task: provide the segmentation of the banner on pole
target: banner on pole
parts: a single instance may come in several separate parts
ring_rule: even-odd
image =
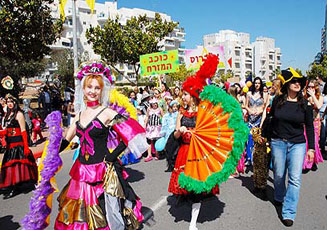
[[[62,20],[65,21],[65,14],[64,9],[67,2],[67,0],[60,0],[59,3],[59,9],[61,16]]]
[[[166,73],[178,72],[179,70],[179,65],[178,50],[168,50],[170,51],[166,51],[154,53],[143,55],[140,56],[141,76],[147,76]]]
[[[185,60],[186,68],[189,70],[195,70],[195,71],[200,69],[200,67],[206,59],[207,55],[210,54],[218,55],[219,59],[218,69],[226,68],[227,65],[228,67],[228,63],[226,63],[224,52],[224,47],[222,46],[213,46],[211,47],[200,47],[196,49],[185,50]]]

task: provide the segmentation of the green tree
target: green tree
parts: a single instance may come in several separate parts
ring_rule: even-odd
[[[272,80],[276,79],[281,72],[282,71],[278,68],[274,69],[276,70],[273,70],[270,76],[270,80]]]
[[[100,55],[102,59],[106,61],[111,67],[121,74],[121,71],[115,67],[118,63],[122,63],[132,65],[138,80],[139,77],[139,67],[140,69],[139,58],[142,55],[159,51],[162,47],[159,43],[166,36],[173,31],[173,29],[179,24],[172,22],[163,21],[160,15],[156,13],[155,18],[151,21],[145,14],[144,16],[134,17],[126,21],[126,25],[121,23],[118,17],[114,19],[109,19],[104,25],[102,29],[100,26],[94,27],[90,27],[86,32],[86,36],[88,40],[88,43],[92,43],[94,52]]]
[[[303,71],[298,68],[295,69],[295,70],[299,75],[303,76],[302,72]]]
[[[51,53],[51,57],[49,60],[48,64],[54,64],[58,67],[54,74],[59,76],[59,78],[62,83],[63,89],[64,87],[69,86],[74,87],[74,67],[73,56],[73,52],[70,48],[65,50],[57,51]],[[81,63],[86,61],[90,59],[88,52],[84,52],[83,54],[77,56],[79,56],[80,57],[78,62]]]
[[[167,81],[169,84],[169,86],[174,86],[174,82],[178,82],[180,85],[180,83],[185,81],[187,77],[191,75],[193,71],[187,70],[185,64],[181,64],[179,67],[179,71],[174,73],[170,73],[166,75],[170,78],[169,81]]]
[[[326,82],[327,78],[327,55],[324,55],[320,64],[314,63],[310,65],[310,69],[306,72],[308,78],[311,79],[316,79],[318,75],[319,76],[321,76]]]
[[[221,83],[223,83],[227,81],[227,79],[234,77],[234,73],[230,70],[225,73],[223,72],[219,72],[217,76],[216,74],[216,77],[212,78],[214,79],[213,81],[218,84]]]
[[[41,63],[44,56],[50,53],[49,45],[53,44],[58,36],[59,36],[62,29],[62,23],[60,20],[54,21],[51,15],[51,11],[48,5],[54,1],[52,0],[12,0],[8,1],[0,1],[0,76],[9,75],[14,79],[15,84],[21,76],[30,77],[36,72],[34,71],[24,71],[27,69],[32,69]],[[23,71],[17,71],[21,69]],[[20,66],[25,66],[24,68]]]

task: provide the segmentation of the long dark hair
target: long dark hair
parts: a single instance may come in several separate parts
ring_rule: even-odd
[[[281,93],[277,100],[277,107],[279,107],[279,108],[283,105],[284,105],[287,100],[288,94],[288,90],[290,83],[291,82],[286,82],[281,89]],[[305,99],[303,94],[302,89],[297,93],[297,100],[300,107],[305,110],[307,103],[306,99]]]
[[[13,102],[14,106],[11,110],[7,105],[7,112],[4,118],[4,126],[6,126],[14,119],[15,119],[18,112],[19,111],[21,111],[20,106],[19,108],[18,100],[15,98],[11,96],[10,96],[6,98],[6,104],[8,100],[14,101]],[[12,112],[12,116],[11,114]]]
[[[259,80],[260,82],[260,86],[259,91],[262,98],[263,98],[263,82],[261,78],[259,77],[255,77],[255,78],[252,83],[253,83],[251,87],[250,86],[250,90],[252,94],[253,95],[255,91],[255,84],[256,80]]]

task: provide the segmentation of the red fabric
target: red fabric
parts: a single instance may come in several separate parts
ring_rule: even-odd
[[[35,163],[30,161],[27,159],[16,159],[6,162],[3,166],[2,164],[2,168],[9,167],[10,167],[15,164],[19,163],[20,164],[25,164],[33,166],[33,165],[36,166],[36,164]]]
[[[9,145],[9,148],[12,148],[18,146],[23,146],[23,142],[18,142],[14,143],[10,143]]]
[[[10,137],[14,136],[18,136],[22,135],[21,130],[20,128],[7,128],[7,135]]]
[[[35,142],[37,139],[37,135],[39,135],[40,139],[43,139],[43,137],[41,129],[35,130],[33,128],[33,141]]]
[[[207,83],[206,84],[206,79],[213,77],[216,72],[218,64],[219,64],[219,59],[217,55],[209,54],[197,73],[193,76],[189,76],[183,84],[182,88],[193,96],[199,98],[199,95],[203,89],[203,88]]]
[[[168,190],[169,192],[175,194],[182,195],[191,194],[188,191],[180,187],[179,183],[178,182],[178,178],[180,174],[180,173],[184,172],[184,167],[186,163],[189,145],[187,144],[182,144],[178,152],[177,159],[176,157],[175,167],[172,173],[170,181]],[[211,191],[210,193],[213,194],[219,194],[219,188],[217,184]],[[204,195],[206,195],[206,193],[201,193]]]
[[[38,177],[38,174],[36,165],[32,166],[27,164],[15,164],[10,167],[5,167],[5,169],[2,165],[1,174],[2,176],[0,184],[0,188],[8,187],[22,182],[26,182],[31,180],[36,182]],[[3,175],[5,175],[4,179]]]
[[[23,143],[24,147],[24,153],[26,157],[31,151],[29,148],[27,139],[27,135],[26,131],[24,131],[20,134],[22,134]]]
[[[7,129],[3,129],[5,130],[0,130],[0,136],[5,136],[7,133]]]
[[[32,120],[33,126],[33,130],[37,130],[35,131],[41,130],[41,126],[42,120],[40,119],[34,119]]]

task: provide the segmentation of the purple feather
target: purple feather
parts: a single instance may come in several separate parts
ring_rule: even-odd
[[[47,206],[46,201],[49,195],[53,193],[55,189],[50,185],[50,180],[56,173],[61,166],[62,165],[62,161],[59,155],[59,150],[60,144],[62,137],[61,118],[61,114],[58,110],[48,115],[45,120],[49,128],[50,135],[49,136],[49,142],[47,148],[47,152],[46,156],[43,161],[44,169],[40,172],[42,179],[37,186],[34,192],[30,202],[30,212],[26,215],[22,221],[23,230],[41,230],[46,228],[48,224],[46,222],[47,217],[50,215],[51,211],[50,207]]]

